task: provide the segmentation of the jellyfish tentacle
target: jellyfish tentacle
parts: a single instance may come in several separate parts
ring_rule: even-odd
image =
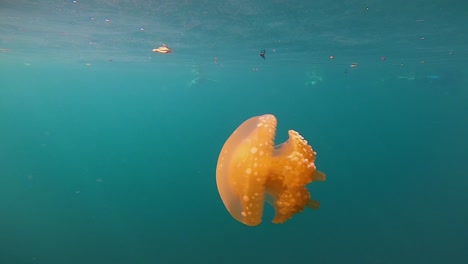
[[[325,181],[326,179],[326,174],[318,170],[316,170],[314,174],[313,180],[316,181]]]
[[[311,209],[318,210],[316,209],[320,209],[320,203],[319,201],[310,199],[310,200],[307,201],[306,206],[307,207]]]

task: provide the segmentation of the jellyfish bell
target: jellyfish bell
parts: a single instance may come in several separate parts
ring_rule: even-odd
[[[226,141],[219,155],[216,172],[217,188],[224,205],[233,218],[246,225],[255,226],[262,222],[264,203],[269,202],[275,208],[275,216],[272,223],[283,223],[307,207],[317,209],[321,206],[318,201],[311,200],[306,185],[314,181],[324,181],[326,177],[323,173],[316,170],[315,161],[316,154],[304,138],[297,131],[289,130],[289,140],[275,147],[274,142],[276,134],[277,119],[274,115],[268,114],[248,119],[237,128]]]

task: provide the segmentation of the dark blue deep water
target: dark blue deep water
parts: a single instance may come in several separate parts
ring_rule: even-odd
[[[356,0],[150,0],[0,0],[0,264],[157,263],[275,264],[296,263],[386,263],[468,263],[468,27],[467,1],[377,0],[360,1]],[[316,167],[327,174],[327,180],[308,185],[313,197],[321,202],[321,210],[306,210],[281,225],[272,224],[273,208],[266,207],[263,224],[255,227],[246,226],[233,219],[224,207],[216,188],[216,166],[219,153],[225,141],[238,125],[248,118],[268,113],[278,117],[277,144],[287,139],[287,129],[297,130],[307,139],[317,153]],[[164,44],[173,49],[171,54],[155,53],[151,50]],[[266,52],[265,60],[258,55],[264,48]]]

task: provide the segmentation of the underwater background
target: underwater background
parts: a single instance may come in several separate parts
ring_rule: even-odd
[[[468,36],[468,3],[464,1],[302,0],[162,0],[158,1],[126,0],[0,0],[0,264],[41,263],[339,263],[468,263],[468,180],[466,168],[468,156],[468,81],[467,74]],[[274,210],[267,204],[262,225],[248,227],[234,220],[225,208],[217,192],[215,176],[218,155],[226,139],[245,119],[267,113],[274,114],[278,119],[276,144],[286,140],[289,128],[299,131],[317,152],[316,167],[327,174],[327,181],[309,184],[312,197],[322,202],[320,210],[305,210],[283,224],[271,224]],[[173,50],[170,54],[153,53],[152,49],[165,44]],[[258,55],[265,49],[265,60]]]

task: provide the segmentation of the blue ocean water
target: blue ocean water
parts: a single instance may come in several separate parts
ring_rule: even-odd
[[[162,0],[158,1],[126,0],[43,0],[1,0],[0,5],[0,264],[33,263],[328,263],[468,263],[468,179],[466,169],[468,142],[468,81],[467,77],[468,33],[468,4],[463,1],[343,0],[336,1],[276,0]],[[255,227],[248,227],[234,220],[225,209],[216,188],[216,166],[219,153],[226,139],[245,119],[268,112],[278,117],[277,144],[286,140],[289,128],[299,131],[317,152],[316,167],[327,174],[326,182],[313,182],[309,187],[313,198],[321,202],[320,210],[305,210],[282,225],[271,224],[274,210],[267,205],[263,223]],[[173,50],[171,54],[158,54],[151,50],[165,44]],[[264,48],[265,60],[258,55]]]

